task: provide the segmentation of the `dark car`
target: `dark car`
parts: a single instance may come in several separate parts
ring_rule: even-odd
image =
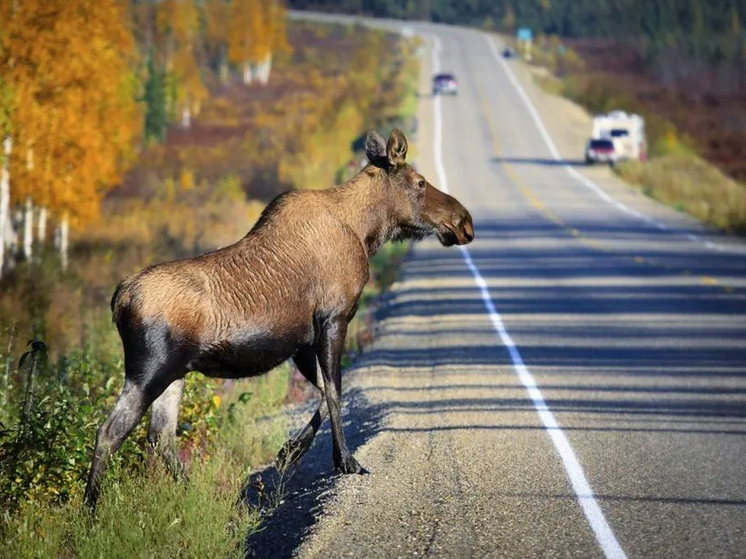
[[[586,148],[585,160],[587,164],[591,164],[601,162],[613,165],[616,161],[617,157],[615,151],[615,147],[613,141],[609,139],[591,139]]]
[[[507,59],[510,59],[515,57],[516,56],[515,52],[512,48],[508,47],[507,47],[502,51],[502,56]]]
[[[455,95],[458,93],[458,84],[455,76],[450,73],[443,73],[437,74],[433,77],[433,86],[432,91],[433,95],[442,94],[446,94],[444,93]]]

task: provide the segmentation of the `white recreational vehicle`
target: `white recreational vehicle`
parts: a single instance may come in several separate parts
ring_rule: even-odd
[[[586,148],[586,162],[590,164],[597,162],[607,162],[612,164],[620,160],[627,159],[646,160],[645,122],[643,118],[635,114],[630,114],[623,111],[613,111],[606,114],[601,114],[594,117],[591,137]]]

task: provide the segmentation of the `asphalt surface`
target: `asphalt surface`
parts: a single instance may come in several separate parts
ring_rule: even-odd
[[[484,34],[453,27],[407,24],[425,37],[416,165],[434,184],[444,186],[474,213],[476,238],[466,253],[428,240],[416,246],[379,312],[375,344],[344,377],[345,425],[357,458],[372,474],[330,479],[331,453],[328,429],[321,432],[315,446],[290,477],[286,500],[251,544],[257,557],[621,557],[722,558],[746,557],[746,244],[713,233],[692,219],[653,202],[615,179],[607,169],[587,169],[573,162],[581,158],[583,146],[572,143],[585,117],[567,102],[546,96],[531,83],[526,70],[516,61],[500,62]],[[459,96],[435,99],[429,96],[431,74],[438,70],[453,70],[459,78]],[[528,105],[534,106],[557,150],[550,149]]]

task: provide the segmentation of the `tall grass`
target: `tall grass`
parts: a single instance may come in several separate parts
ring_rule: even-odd
[[[669,154],[654,158],[645,163],[637,162],[623,162],[617,166],[617,171],[624,180],[640,189],[646,194],[681,211],[685,211],[704,222],[722,230],[746,235],[746,186],[731,179],[713,166],[694,154],[685,152]]]

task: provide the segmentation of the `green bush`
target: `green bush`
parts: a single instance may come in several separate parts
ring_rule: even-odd
[[[144,425],[140,426],[115,456],[102,485],[102,492],[94,522],[82,504],[82,489],[90,458],[90,448],[97,425],[110,409],[105,406],[80,407],[79,414],[74,413],[81,400],[71,397],[41,398],[3,442],[3,450],[20,451],[13,463],[4,459],[0,462],[3,478],[12,465],[18,481],[11,487],[2,487],[4,502],[11,504],[0,518],[0,543],[8,557],[62,558],[137,557],[243,557],[245,536],[258,527],[258,515],[238,501],[249,471],[273,458],[287,437],[287,418],[280,412],[287,392],[289,367],[285,366],[260,378],[232,382],[229,388],[216,392],[214,383],[198,375],[189,376],[184,394],[184,408],[181,415],[182,447],[189,450],[189,483],[177,482],[157,460],[149,460],[145,469]],[[15,437],[21,424],[21,445]],[[82,417],[97,420],[88,425]],[[64,488],[48,492],[49,487]]]
[[[121,390],[124,376],[121,358],[116,356],[104,361],[94,359],[94,351],[75,351],[61,358],[55,368],[46,364],[46,347],[40,342],[33,342],[31,348],[22,358],[18,373],[24,373],[24,397],[13,419],[0,427],[0,506],[13,511],[20,502],[65,501],[82,493],[90,462],[96,431],[106,418]],[[185,456],[188,460],[195,450],[204,451],[219,428],[217,413],[220,402],[217,382],[195,374],[187,376],[180,414],[180,432]],[[148,452],[145,443],[146,421],[142,421],[114,458],[119,468],[130,473],[139,471]]]

